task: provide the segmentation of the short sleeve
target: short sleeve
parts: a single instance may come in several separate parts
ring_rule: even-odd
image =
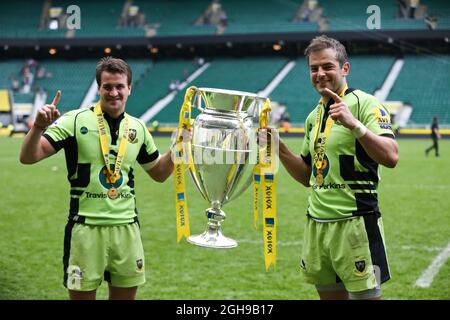
[[[142,124],[143,128],[143,143],[141,146],[137,159],[138,163],[145,169],[143,170],[148,170],[156,164],[159,159],[160,155],[158,150],[155,144],[152,136],[145,126],[146,125]]]
[[[68,139],[69,138],[74,136],[75,118],[77,113],[76,111],[72,111],[63,115],[59,118],[52,124],[50,125],[44,133],[44,136],[50,143],[55,149],[57,151],[64,147]]]
[[[392,129],[392,127],[389,110],[378,101],[375,97],[368,95],[363,101],[361,109],[361,115],[359,120],[371,131],[377,135],[389,135],[394,136]]]
[[[313,123],[311,121],[312,118],[310,113],[305,122],[304,129],[304,136],[303,143],[301,149],[301,156],[305,159],[310,158],[310,146],[311,132],[313,127]]]

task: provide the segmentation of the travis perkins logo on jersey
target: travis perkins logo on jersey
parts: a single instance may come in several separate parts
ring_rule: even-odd
[[[345,189],[345,184],[340,184],[329,182],[331,183],[325,183],[321,185],[316,184],[315,182],[312,186],[313,189]],[[320,174],[324,177],[322,178],[325,179],[328,175],[331,163],[330,164],[329,159],[325,153]],[[314,165],[312,169],[313,169],[313,175],[315,179],[318,175],[318,171],[315,165]]]
[[[345,189],[346,185],[345,184],[333,183],[329,182],[331,183],[325,184],[324,184],[320,186],[316,184],[315,184],[311,187],[314,189]]]

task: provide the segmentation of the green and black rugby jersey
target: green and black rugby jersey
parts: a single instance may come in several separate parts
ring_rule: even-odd
[[[314,164],[314,153],[315,133],[316,111],[320,108],[325,108],[320,121],[319,139],[323,136],[329,107],[335,101],[331,100],[326,107],[320,101],[318,105],[308,116],[305,123],[305,134],[301,152],[301,156],[313,168],[309,183],[312,189],[308,202],[308,214],[313,218],[326,220],[345,219],[354,216],[371,214],[378,211],[377,188],[380,180],[381,166],[371,159],[349,129],[337,123],[332,126],[326,143],[325,158],[327,165],[323,171],[324,183],[319,186],[316,182],[317,169]],[[375,97],[360,90],[348,89],[345,93],[343,98],[353,115],[371,131],[377,135],[388,136],[394,138],[391,126],[389,112]]]
[[[146,170],[150,169],[158,160],[159,154],[152,137],[142,121],[124,113],[117,119],[112,119],[104,112],[104,117],[107,123],[107,137],[110,151],[109,158],[112,171],[114,167],[124,128],[124,116],[129,119],[129,131],[127,148],[120,173],[120,177],[115,183],[114,187],[118,189],[118,197],[113,200],[108,197],[107,192],[111,186],[107,181],[107,172],[100,145],[96,116],[92,108],[72,110],[63,115],[45,131],[44,136],[57,151],[64,148],[68,173],[68,178],[71,187],[70,194],[70,217],[83,216],[86,224],[101,225],[115,225],[133,222],[137,214],[134,186],[134,169],[137,162]]]

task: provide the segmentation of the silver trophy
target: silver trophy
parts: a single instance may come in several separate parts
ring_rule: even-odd
[[[194,98],[194,104],[201,112],[195,119],[193,126],[191,154],[194,163],[190,168],[190,172],[195,184],[205,200],[209,202],[211,207],[205,210],[208,221],[206,229],[202,234],[188,237],[187,241],[193,244],[205,247],[218,248],[232,248],[238,246],[236,241],[226,237],[222,234],[221,225],[227,214],[221,209],[224,204],[243,193],[251,183],[253,168],[257,161],[257,152],[256,132],[254,124],[265,100],[252,93],[209,88],[197,88]]]

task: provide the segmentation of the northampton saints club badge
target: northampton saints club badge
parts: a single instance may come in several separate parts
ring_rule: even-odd
[[[129,133],[128,138],[129,142],[133,144],[138,142],[137,136],[137,132],[136,129],[129,129]]]
[[[356,272],[354,273],[361,275],[365,273],[366,271],[366,265],[364,260],[360,260],[362,261],[357,261],[355,262]]]

